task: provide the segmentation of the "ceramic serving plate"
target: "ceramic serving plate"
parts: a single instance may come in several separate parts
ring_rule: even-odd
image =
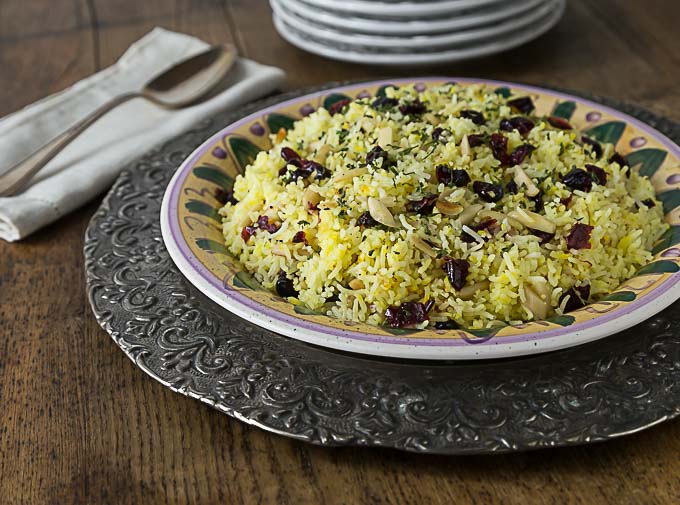
[[[529,26],[534,24],[559,8],[559,0],[551,0],[520,17],[516,17],[486,26],[452,33],[412,37],[357,34],[322,27],[311,24],[307,20],[288,13],[282,0],[269,0],[274,12],[285,23],[301,33],[305,33],[327,44],[331,44],[335,47],[339,44],[350,47],[377,52],[384,50],[403,52],[411,50],[428,50],[453,46],[468,45],[483,40],[515,32],[525,31]]]
[[[444,16],[422,19],[411,17],[397,20],[380,18],[360,17],[358,13],[337,13],[306,4],[298,0],[277,1],[292,15],[298,16],[314,26],[327,27],[340,31],[352,33],[363,33],[373,35],[401,35],[408,36],[441,33],[449,33],[497,22],[516,16],[522,16],[528,11],[543,4],[547,0],[520,0],[515,2],[490,5]]]
[[[455,13],[492,4],[501,3],[501,0],[431,0],[413,1],[385,2],[378,0],[300,0],[304,3],[326,9],[344,13],[360,13],[368,16],[401,18],[424,17],[430,17]]]
[[[160,215],[163,238],[170,256],[190,282],[219,305],[255,324],[299,340],[336,349],[380,356],[446,360],[508,357],[560,349],[594,340],[630,327],[658,312],[680,297],[680,148],[663,135],[641,122],[614,109],[577,97],[534,87],[503,82],[444,78],[428,78],[369,82],[340,87],[303,96],[268,107],[227,126],[207,140],[181,164],[166,190]],[[220,205],[214,196],[217,189],[230,186],[236,176],[244,170],[260,150],[271,148],[270,134],[291,126],[294,121],[320,107],[329,107],[338,100],[377,95],[384,86],[415,84],[419,90],[453,81],[464,85],[484,83],[499,93],[525,94],[532,97],[539,115],[557,115],[566,119],[593,138],[615,144],[617,151],[626,156],[629,164],[651,179],[671,229],[654,246],[654,259],[607,297],[576,311],[542,321],[477,330],[421,330],[395,329],[343,321],[294,306],[261,287],[228,252],[223,243],[217,211]]]
[[[480,40],[453,48],[431,48],[427,50],[396,48],[389,52],[384,50],[378,51],[365,47],[330,42],[314,36],[307,30],[299,30],[287,23],[275,13],[273,17],[275,28],[282,37],[290,43],[306,51],[336,60],[356,63],[402,67],[407,64],[412,66],[438,64],[476,58],[509,50],[535,39],[553,27],[563,15],[566,0],[555,0],[554,8],[549,12],[529,26],[502,34],[497,34],[484,40]]]

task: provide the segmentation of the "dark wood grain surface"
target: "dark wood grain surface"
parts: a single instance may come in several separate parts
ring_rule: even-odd
[[[606,444],[491,457],[436,457],[358,448],[323,449],[257,430],[161,386],[135,367],[96,324],[86,300],[82,251],[84,231],[99,199],[18,244],[0,243],[0,503],[168,503],[291,504],[314,503],[426,504],[503,503],[609,503],[613,504],[680,503],[680,422],[671,422]],[[522,48],[476,61],[422,69],[386,69],[337,63],[302,52],[283,41],[274,31],[266,0],[0,0],[0,117],[60,89],[114,62],[129,44],[157,25],[183,31],[213,42],[234,42],[242,55],[286,69],[290,88],[335,80],[418,74],[473,76],[548,84],[590,91],[638,103],[680,121],[680,2],[657,0],[571,0],[563,21],[546,35]]]

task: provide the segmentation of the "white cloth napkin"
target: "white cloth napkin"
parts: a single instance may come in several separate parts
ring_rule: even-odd
[[[169,112],[138,98],[120,106],[99,120],[48,164],[22,193],[9,197],[0,197],[0,239],[15,242],[77,208],[110,186],[120,171],[130,162],[164,141],[168,140],[215,112],[236,107],[273,91],[283,84],[285,76],[282,70],[241,58],[229,75],[231,86],[209,100],[186,109]],[[206,48],[207,44],[193,37],[157,28],[131,46],[114,65],[77,83],[66,90],[44,99],[0,120],[0,173],[5,171],[105,102],[124,92],[140,89],[144,83],[173,64]]]

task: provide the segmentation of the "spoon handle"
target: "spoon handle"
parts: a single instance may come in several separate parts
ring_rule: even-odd
[[[145,96],[136,92],[131,92],[119,96],[106,103],[72,126],[67,130],[12,167],[0,176],[0,197],[13,195],[23,189],[33,176],[69,144],[91,125],[108,112],[118,106],[134,98]]]

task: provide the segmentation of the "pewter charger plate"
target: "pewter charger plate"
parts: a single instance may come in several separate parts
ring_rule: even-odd
[[[271,431],[321,445],[361,445],[390,447],[414,451],[451,454],[504,452],[600,441],[634,432],[680,415],[680,302],[629,330],[590,344],[531,357],[479,362],[411,362],[371,358],[323,349],[264,330],[221,309],[198,292],[179,272],[164,249],[160,231],[159,214],[162,195],[178,164],[206,138],[221,127],[267,105],[301,94],[293,93],[254,104],[235,113],[221,114],[145,156],[121,175],[87,229],[85,247],[88,293],[97,320],[127,355],[144,371],[171,389],[200,400],[229,415]],[[676,141],[680,141],[680,125],[634,106],[584,95],[637,117]]]

